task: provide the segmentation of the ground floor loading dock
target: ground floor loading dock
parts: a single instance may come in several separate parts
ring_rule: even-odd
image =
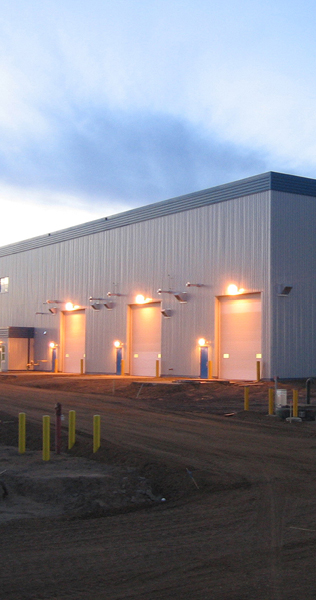
[[[193,342],[194,348],[176,348],[176,353],[193,352],[196,360],[196,377],[206,378],[210,375],[225,379],[234,379],[255,380],[257,375],[257,361],[261,359],[262,318],[261,309],[261,293],[219,297],[216,301],[215,318],[216,323],[214,341],[205,339],[203,344],[197,334]],[[69,311],[61,311],[59,317],[59,336],[52,341],[45,330],[45,344],[41,341],[41,356],[38,355],[37,339],[43,335],[39,332],[34,338],[11,338],[11,345],[3,346],[6,358],[2,363],[2,370],[20,370],[29,369],[55,371],[68,373],[97,372],[86,368],[86,330],[87,324],[86,309]],[[162,358],[162,327],[164,318],[161,301],[141,304],[127,305],[127,330],[125,339],[110,339],[106,330],[98,332],[110,349],[113,359],[113,369],[100,372],[121,374],[122,365],[125,373],[136,376],[177,375],[186,376],[185,372],[176,373],[171,370],[165,373],[161,370]],[[31,328],[16,328],[16,335],[23,330],[27,333]],[[43,358],[47,344],[49,348],[47,357]],[[211,373],[207,368],[211,362]]]

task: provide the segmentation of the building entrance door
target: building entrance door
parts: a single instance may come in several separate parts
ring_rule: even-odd
[[[81,373],[81,361],[85,356],[85,310],[78,310],[74,311],[65,312],[63,321],[64,325],[64,372],[69,373]]]
[[[247,294],[236,297],[229,296],[220,298],[219,303],[220,307],[219,340],[219,377],[225,379],[248,380],[255,380],[257,376],[256,365],[258,359],[261,355],[261,296],[258,292],[253,294]]]
[[[156,361],[160,359],[161,351],[161,308],[160,303],[153,303],[145,305],[131,305],[131,374],[141,376],[156,376]]]
[[[200,348],[200,376],[203,380],[208,378],[208,347],[205,346]]]

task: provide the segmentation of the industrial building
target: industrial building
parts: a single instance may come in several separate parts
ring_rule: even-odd
[[[80,373],[127,374],[139,376],[155,376],[216,377],[233,380],[255,380],[260,361],[260,377],[268,379],[277,376],[283,378],[309,377],[316,373],[316,279],[315,270],[316,248],[316,180],[271,172],[160,202],[0,248],[0,362],[2,371],[28,369]]]

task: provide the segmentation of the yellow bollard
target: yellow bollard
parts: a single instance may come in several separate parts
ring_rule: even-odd
[[[123,358],[121,361],[121,376],[124,376],[125,374],[125,362]]]
[[[24,413],[19,413],[19,443],[18,445],[19,449],[19,453],[23,453],[25,452],[26,444],[26,414]]]
[[[212,361],[208,361],[208,379],[212,379]]]
[[[156,360],[156,378],[159,378],[160,376],[160,364],[159,360]]]
[[[94,415],[93,420],[93,452],[95,453],[100,447],[100,416],[98,415]]]
[[[80,374],[83,375],[84,371],[84,359],[80,359]]]
[[[68,441],[68,449],[71,449],[75,443],[75,438],[76,418],[76,413],[74,410],[70,410],[69,413],[69,420]]]
[[[247,411],[249,410],[249,387],[244,387],[244,410]]]
[[[257,377],[257,381],[260,381],[261,377],[261,372],[260,374],[261,366],[260,361],[257,361],[256,366]]]
[[[298,390],[294,389],[293,392],[293,417],[298,417]]]
[[[54,367],[54,373],[58,373],[58,360],[56,357]]]
[[[50,459],[50,416],[45,415],[47,416],[43,416],[43,460],[45,461],[49,461]]]
[[[274,413],[274,392],[273,388],[270,388],[269,391],[269,410],[268,414],[271,415],[275,414]]]

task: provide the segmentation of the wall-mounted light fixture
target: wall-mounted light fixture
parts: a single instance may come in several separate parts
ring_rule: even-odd
[[[50,342],[49,345],[50,348],[53,349],[57,348],[58,344],[57,346],[57,343],[54,342]]]
[[[121,293],[109,292],[107,294],[108,297],[119,297],[123,295]]]
[[[175,298],[181,303],[187,303],[187,292],[178,292],[170,290],[166,290],[158,289],[157,292],[159,295],[162,294],[169,294],[174,295]]]
[[[152,298],[145,297],[143,294],[137,294],[135,298],[135,303],[138,304],[144,304],[152,302]]]
[[[122,347],[123,344],[122,343],[120,340],[115,340],[114,343],[115,348],[119,348]]]
[[[163,309],[162,308],[161,313],[165,318],[170,318],[172,314],[172,313],[171,309]]]
[[[278,296],[280,296],[287,297],[290,293],[294,286],[286,285],[283,284],[278,286]]]
[[[42,304],[54,304],[52,305],[59,304],[64,304],[64,310],[68,311],[72,311],[80,309],[80,307],[79,305],[75,305],[74,303],[70,301],[60,300],[54,300],[48,299],[47,301]],[[56,312],[55,310],[54,313],[50,308],[49,310],[51,313],[52,311],[54,315]]]
[[[242,294],[246,291],[245,290],[244,288],[237,288],[239,287],[235,284],[229,284],[227,288],[227,294],[230,295],[235,295]]]
[[[200,288],[201,287],[205,287],[205,284],[198,283],[194,283],[188,282],[186,283],[186,287],[196,287]]]
[[[72,311],[80,309],[80,306],[78,305],[73,304],[72,302],[68,301],[65,305],[65,310],[68,311]]]

